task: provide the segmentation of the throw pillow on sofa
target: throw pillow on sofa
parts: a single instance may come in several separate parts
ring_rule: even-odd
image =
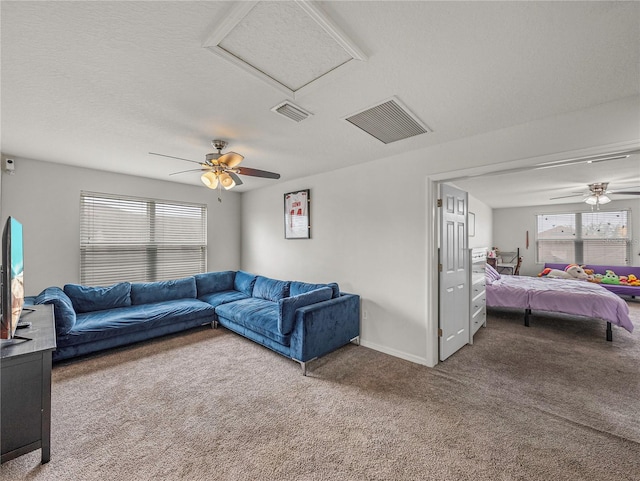
[[[289,291],[290,281],[281,281],[261,276],[257,276],[253,290],[252,297],[260,298],[274,302],[277,302],[281,299],[289,296]]]
[[[292,281],[290,288],[290,296],[294,296],[312,291],[318,289],[326,287],[331,287],[332,291],[332,298],[336,298],[340,296],[339,287],[337,283],[322,284],[318,284],[308,283],[297,281]]]
[[[209,272],[195,275],[197,292],[197,296],[200,297],[203,295],[212,293],[226,291],[234,289],[235,271],[223,271],[221,272]]]
[[[252,295],[257,276],[243,271],[237,271],[235,276],[234,283],[234,289],[245,294],[246,295],[251,297]]]
[[[76,313],[73,307],[72,302],[60,287],[49,287],[42,291],[36,298],[34,302],[38,305],[43,304],[53,304],[54,308],[55,326],[57,335],[61,336],[66,334],[74,327],[76,319]]]
[[[295,318],[296,309],[320,302],[332,299],[332,289],[329,287],[324,287],[306,293],[291,297],[282,298],[279,302],[278,328],[281,334],[286,335],[290,334],[293,329]]]
[[[133,283],[131,286],[131,300],[133,305],[147,304],[189,298],[196,298],[196,282],[194,277],[188,277],[182,279],[142,283]]]
[[[82,313],[121,307],[126,307],[131,305],[131,284],[127,282],[122,282],[106,287],[92,287],[75,284],[66,284],[63,289],[66,295],[70,298],[76,313]]]

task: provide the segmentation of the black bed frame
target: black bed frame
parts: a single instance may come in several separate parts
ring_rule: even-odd
[[[524,321],[524,325],[527,327],[531,326],[530,325],[530,318],[531,312],[532,312],[530,308],[525,309]],[[606,338],[607,341],[611,342],[612,340],[612,327],[611,322],[607,321]]]

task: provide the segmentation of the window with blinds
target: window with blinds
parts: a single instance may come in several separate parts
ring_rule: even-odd
[[[173,201],[128,197],[99,193],[81,192],[80,218],[80,248],[81,252],[80,273],[80,283],[87,285],[109,285],[120,281],[141,282],[175,279],[206,271],[207,247],[207,205],[179,203]]]
[[[536,240],[537,252],[537,262],[593,264],[598,265],[629,265],[630,261],[632,240],[630,222],[630,210],[622,211],[600,211],[580,213],[560,214],[544,214],[536,216],[537,224]]]

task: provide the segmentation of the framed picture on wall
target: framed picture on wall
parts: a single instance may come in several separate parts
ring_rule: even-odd
[[[475,214],[472,212],[468,212],[468,235],[471,237],[475,236]]]
[[[284,194],[284,211],[285,233],[285,239],[310,239],[310,204],[309,189],[293,192]]]

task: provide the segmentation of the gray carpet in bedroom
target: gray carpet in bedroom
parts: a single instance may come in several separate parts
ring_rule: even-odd
[[[297,364],[224,329],[201,329],[53,367],[53,406],[51,463],[39,465],[39,450],[1,465],[0,476],[4,480],[275,480],[640,480],[640,302],[629,303],[636,330],[633,335],[614,327],[614,343],[606,343],[604,322],[533,316],[530,328],[523,327],[520,314],[490,313],[487,328],[479,331],[474,342],[433,370],[352,344],[310,365],[309,377],[303,377]]]

